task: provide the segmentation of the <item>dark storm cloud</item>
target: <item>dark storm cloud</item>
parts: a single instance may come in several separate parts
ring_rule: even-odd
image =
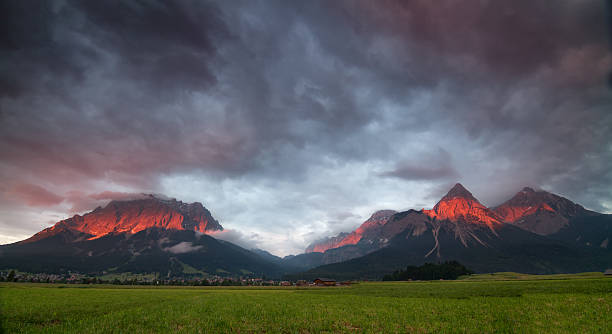
[[[39,174],[48,174],[57,181],[64,181],[75,172],[87,178],[103,177],[146,184],[152,172],[167,172],[183,165],[191,166],[202,164],[212,168],[232,168],[233,156],[240,149],[235,147],[243,139],[224,135],[230,122],[223,124],[202,115],[194,115],[188,96],[215,83],[215,77],[210,68],[210,62],[216,55],[216,44],[228,36],[215,5],[200,2],[182,3],[149,1],[119,2],[18,2],[4,2],[3,56],[0,65],[0,79],[3,88],[2,121],[2,154],[5,159]]]
[[[133,80],[139,80],[159,91],[204,88],[215,80],[208,68],[208,59],[215,54],[214,38],[224,38],[226,31],[214,6],[200,2],[186,3],[155,1],[109,1],[105,2],[61,1],[7,1],[2,4],[2,32],[0,43],[3,50],[2,74],[3,93],[16,97],[43,75],[49,74],[49,85],[62,84],[62,80],[70,80],[69,85],[83,83],[87,78],[87,72],[102,64],[108,52],[117,59],[116,69]],[[53,91],[68,95],[67,91]]]
[[[455,180],[460,176],[453,166],[450,154],[446,151],[442,149],[435,150],[429,155],[416,155],[412,161],[400,161],[393,170],[388,171],[381,173],[381,176],[398,178],[411,181],[428,180]]]
[[[139,80],[162,94],[171,91],[202,89],[215,82],[215,78],[209,69],[208,60],[217,51],[213,40],[227,38],[227,32],[216,8],[202,1],[184,2],[148,1],[120,1],[98,2],[77,1],[72,3],[82,12],[87,23],[82,28],[91,28],[95,32],[92,37],[98,41],[100,47],[113,51],[121,63],[121,70],[133,80]]]
[[[489,206],[503,200],[526,184],[556,191],[592,208],[612,211],[612,130],[612,96],[606,82],[612,63],[608,41],[605,3],[600,1],[472,1],[369,1],[172,1],[59,1],[55,2],[3,1],[0,7],[0,177],[9,189],[20,184],[37,184],[79,210],[102,201],[87,195],[108,190],[126,193],[159,191],[161,180],[181,176],[207,179],[219,188],[228,179],[239,189],[265,184],[257,199],[273,199],[287,194],[306,207],[286,207],[294,216],[307,215],[310,209],[352,211],[349,207],[335,208],[339,196],[365,205],[374,199],[361,197],[359,187],[376,185],[377,195],[401,193],[401,182],[419,183],[435,190],[459,180]],[[319,195],[320,185],[328,185],[335,190]],[[82,191],[87,201],[74,201],[75,192]],[[226,199],[212,196],[209,201],[220,202]],[[336,170],[347,171],[339,178]]]
[[[515,1],[511,2],[481,1],[477,2],[445,1],[436,2],[426,1],[383,1],[379,3],[368,3],[367,10],[372,12],[379,23],[408,42],[416,40],[421,44],[439,54],[467,55],[478,59],[480,65],[503,75],[507,73],[518,74],[528,73],[543,65],[552,62],[568,49],[596,43],[601,43],[605,33],[605,5],[603,1],[561,2],[553,3],[546,1]]]
[[[408,180],[430,180],[445,179],[449,177],[456,176],[456,172],[452,169],[447,166],[437,166],[433,165],[423,166],[399,165],[395,170],[383,173],[383,176],[395,177]]]

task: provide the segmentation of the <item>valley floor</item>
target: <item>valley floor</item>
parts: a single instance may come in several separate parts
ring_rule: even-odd
[[[0,332],[13,333],[25,332],[76,333],[166,333],[170,332],[193,333],[371,333],[543,333],[612,333],[612,278],[581,276],[550,277],[545,280],[520,277],[510,272],[488,279],[484,275],[475,280],[422,282],[385,282],[361,283],[346,287],[169,287],[31,284],[23,283],[0,283]]]

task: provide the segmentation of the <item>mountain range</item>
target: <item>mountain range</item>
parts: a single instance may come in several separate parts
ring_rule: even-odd
[[[211,237],[211,233],[224,230],[221,225],[201,203],[188,204],[173,199],[168,200],[148,194],[145,198],[126,201],[112,201],[103,208],[99,207],[83,216],[78,215],[61,221],[25,240],[13,244],[0,246],[0,269],[13,268],[29,272],[62,273],[72,271],[91,273],[137,272],[156,273],[167,277],[193,275],[250,275],[254,276],[273,275],[280,276],[283,272],[281,267],[252,252],[231,243]]]
[[[410,210],[396,213],[387,218],[383,224],[375,225],[367,222],[355,231],[368,230],[357,243],[347,237],[352,234],[342,234],[334,239],[334,246],[327,242],[310,245],[306,251],[326,248],[321,259],[330,252],[347,260],[339,263],[327,263],[296,276],[303,278],[334,275],[339,278],[377,278],[393,268],[430,262],[457,260],[478,272],[515,271],[530,273],[548,273],[602,270],[612,265],[612,252],[608,246],[612,233],[612,216],[591,211],[562,197],[543,191],[537,191],[526,187],[509,200],[494,208],[486,208],[466,189],[460,184],[456,184],[431,210]],[[354,248],[362,249],[364,253],[353,257]]]
[[[214,237],[223,227],[202,204],[163,199],[152,195],[136,200],[112,202],[89,213],[63,220],[25,240],[13,244],[0,246],[0,269],[12,268],[32,272],[59,272],[76,271],[95,274],[118,272],[153,272],[168,276],[210,275],[287,277],[292,279],[328,276],[340,279],[377,279],[399,268],[430,262],[457,260],[477,272],[514,271],[529,273],[551,273],[602,270],[612,266],[612,247],[608,244],[612,236],[612,216],[590,211],[567,199],[545,191],[524,188],[509,200],[496,207],[486,208],[462,184],[457,184],[430,210],[411,210],[400,212],[389,210],[377,211],[356,230],[339,234],[309,245],[303,254],[281,258],[262,250],[248,250]]]

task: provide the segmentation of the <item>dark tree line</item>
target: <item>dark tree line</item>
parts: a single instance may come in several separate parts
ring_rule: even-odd
[[[438,280],[442,279],[447,280],[453,280],[458,278],[459,276],[473,274],[473,271],[456,261],[448,261],[438,264],[426,263],[421,266],[409,266],[404,270],[399,270],[383,277],[383,281],[394,281],[417,280]]]

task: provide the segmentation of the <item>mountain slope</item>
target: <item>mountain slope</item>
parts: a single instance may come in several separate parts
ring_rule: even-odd
[[[83,216],[77,215],[59,222],[27,239],[21,242],[31,242],[43,239],[63,231],[76,231],[91,235],[92,240],[112,233],[129,233],[133,234],[149,228],[157,228],[179,230],[190,230],[205,233],[224,229],[213,217],[210,212],[199,203],[184,203],[175,199],[167,200],[146,194],[146,198],[124,201],[112,201],[103,208],[99,207]]]
[[[426,232],[431,233],[433,244],[430,248],[430,254],[438,255],[441,246],[437,241],[437,236],[440,231],[451,233],[466,247],[471,244],[486,244],[491,237],[497,237],[495,229],[502,225],[501,218],[483,205],[467,190],[458,182],[432,209],[419,211],[411,210],[401,213],[391,210],[383,210],[375,213],[356,230],[350,233],[341,234],[322,243],[317,243],[309,246],[306,254],[300,254],[291,259],[294,263],[303,263],[303,269],[309,269],[315,266],[336,263],[360,257],[389,245],[389,241],[407,229],[414,236],[418,236]],[[324,250],[322,256],[308,255],[308,250]],[[439,224],[438,221],[447,221],[447,224]]]
[[[454,235],[445,230],[440,232],[437,238],[442,250],[438,256],[427,256],[435,240],[429,232],[416,237],[400,235],[389,246],[361,257],[339,263],[324,265],[299,274],[289,275],[288,278],[301,279],[312,279],[316,277],[332,277],[336,279],[379,279],[383,276],[408,265],[420,265],[427,262],[437,262],[456,260],[478,273],[509,271],[538,274],[595,271],[601,271],[611,264],[611,257],[601,251],[572,247],[565,243],[530,233],[510,225],[505,225],[496,231],[504,238],[496,238],[486,246],[476,245],[465,247],[456,241]]]
[[[458,182],[434,207],[432,210],[424,210],[425,214],[436,220],[445,220],[456,221],[460,220],[476,224],[484,224],[492,228],[501,225],[501,220],[499,216],[483,205],[466,189]]]
[[[526,230],[554,239],[576,244],[583,247],[611,249],[610,242],[612,238],[612,216],[591,211],[563,197],[541,190],[535,190],[525,187],[509,200],[493,209],[506,222]]]
[[[569,220],[575,217],[596,214],[593,212],[589,211],[565,198],[542,190],[536,191],[529,187],[525,187],[509,200],[498,206],[493,209],[505,222],[518,226],[526,230],[542,235],[547,235],[555,233],[569,224]]]
[[[327,238],[311,244],[306,249],[305,253],[296,255],[288,256],[282,259],[282,263],[287,269],[297,271],[310,269],[325,264],[340,262],[359,257],[379,249],[385,245],[388,240],[386,235],[382,232],[385,225],[391,216],[397,212],[393,210],[381,210],[376,212],[353,232],[349,233],[341,233],[334,237]]]
[[[330,249],[337,248],[348,245],[354,245],[358,243],[362,240],[375,240],[377,236],[381,226],[384,226],[388,220],[397,211],[391,210],[381,210],[376,212],[358,228],[354,231],[350,233],[341,233],[335,237],[328,238],[322,241],[311,244],[306,249],[305,253],[318,252],[324,252]]]
[[[66,219],[24,241],[0,247],[0,269],[12,268],[30,272],[64,273],[70,271],[98,274],[105,272],[155,272],[161,275],[181,276],[211,274],[226,275],[280,276],[283,272],[281,266],[257,254],[225,241],[215,239],[201,232],[220,230],[221,226],[200,203],[187,204],[174,200],[165,200],[151,196],[144,199],[125,201],[114,201],[85,215]]]
[[[611,263],[612,257],[600,249],[589,249],[577,247],[570,243],[539,235],[510,224],[502,222],[503,218],[483,205],[468,191],[458,183],[430,210],[411,210],[393,215],[381,229],[382,234],[391,237],[385,247],[358,258],[339,263],[325,265],[294,276],[296,278],[312,278],[318,276],[330,276],[339,279],[376,278],[408,265],[417,265],[427,262],[436,262],[450,260],[458,260],[477,272],[514,271],[530,273],[543,273],[570,272],[605,269]]]
[[[0,247],[0,257],[3,268],[13,268],[29,272],[64,273],[70,271],[97,274],[104,272],[123,272],[158,273],[164,276],[187,276],[191,274],[244,275],[279,275],[282,271],[280,267],[255,254],[230,243],[191,231],[179,230],[167,230],[156,228],[149,228],[133,234],[119,233],[112,233],[96,239],[88,240],[86,235],[75,239],[73,235],[65,236],[63,232],[35,242],[7,245]]]

